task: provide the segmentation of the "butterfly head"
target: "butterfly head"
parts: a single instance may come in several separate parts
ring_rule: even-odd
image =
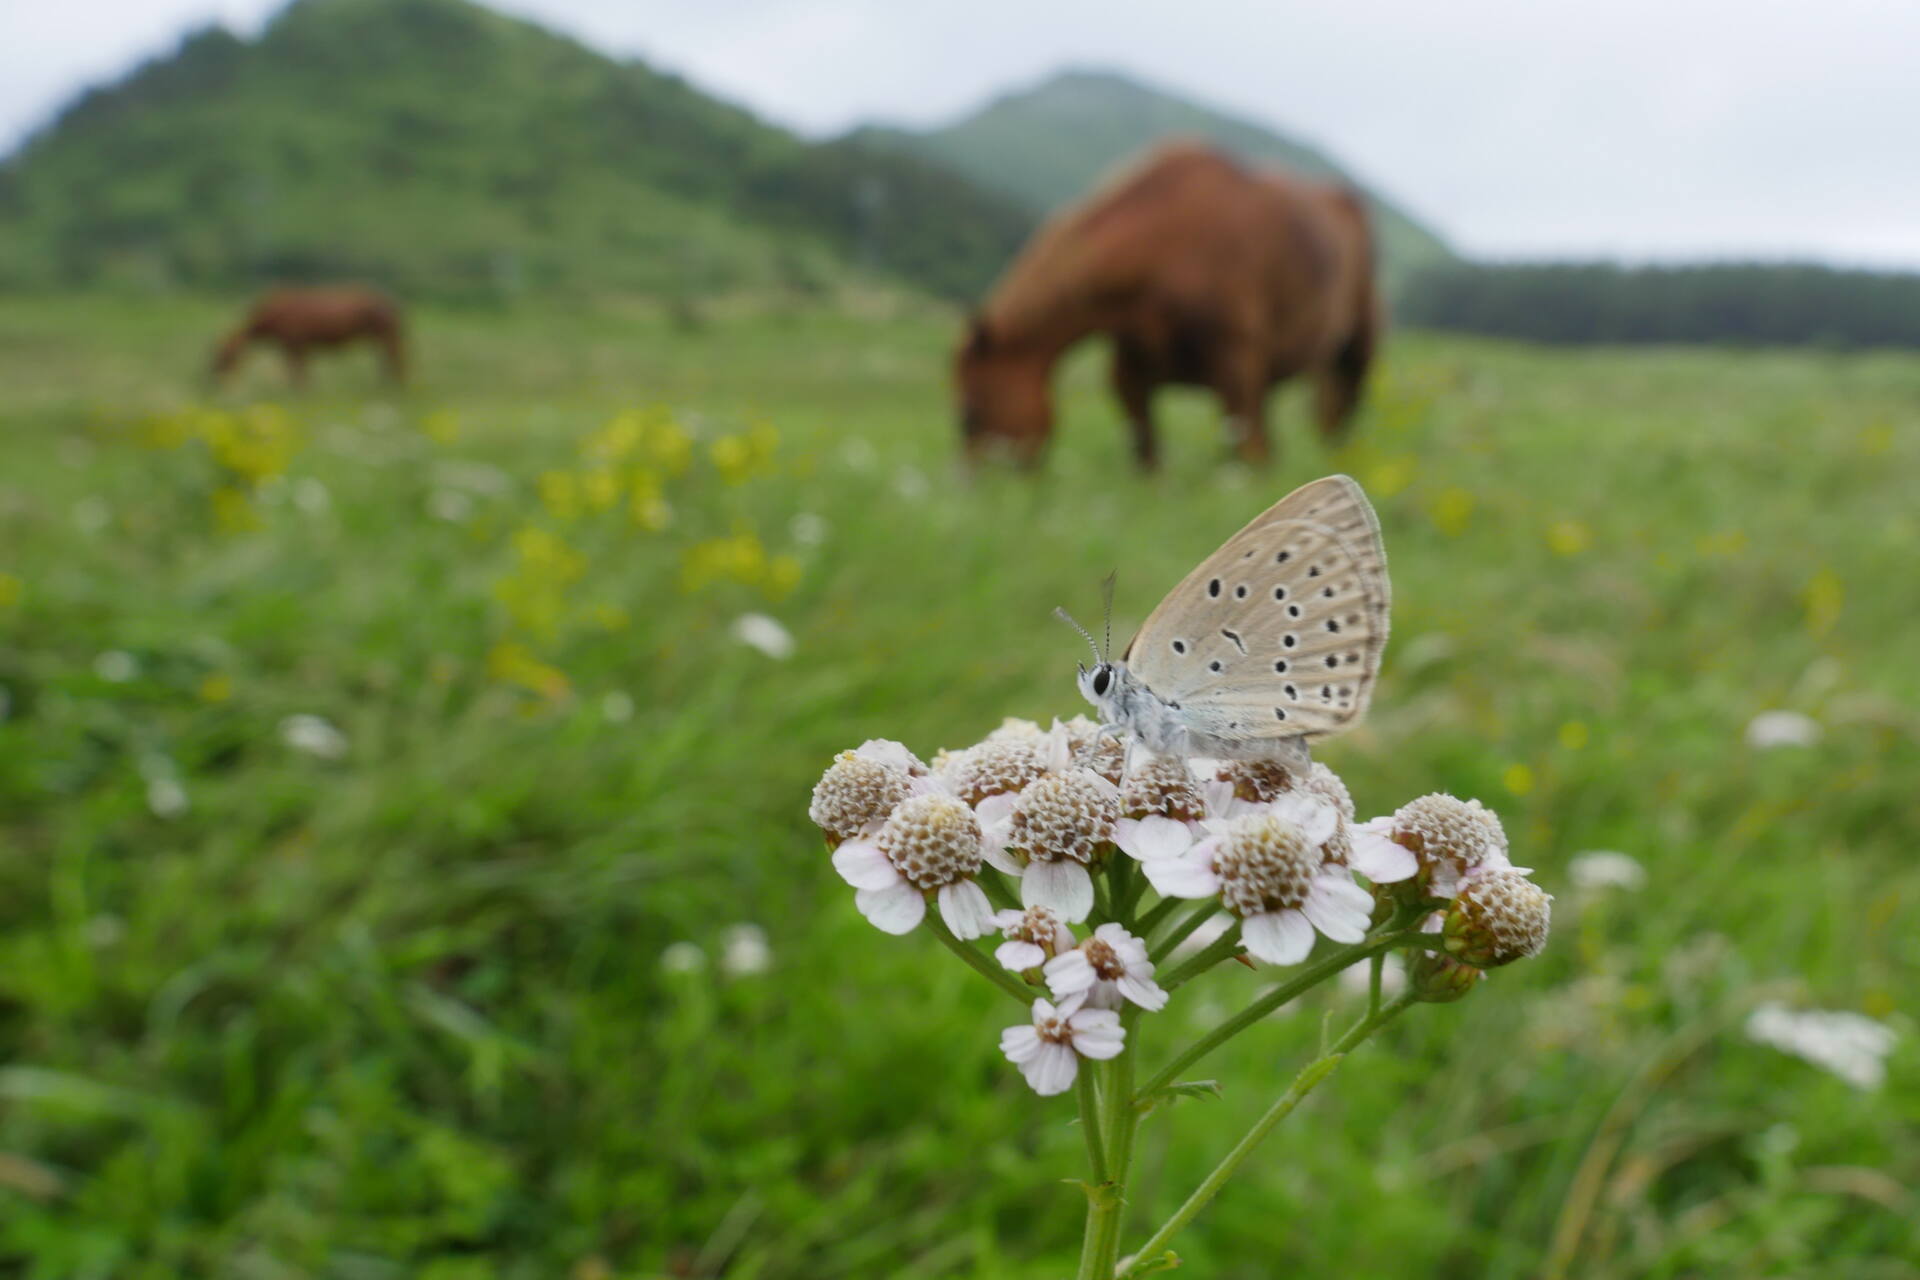
[[[1078,676],[1078,686],[1081,693],[1093,706],[1102,711],[1104,720],[1112,720],[1109,712],[1113,709],[1124,681],[1124,668],[1113,662],[1103,661],[1090,668],[1080,665]]]

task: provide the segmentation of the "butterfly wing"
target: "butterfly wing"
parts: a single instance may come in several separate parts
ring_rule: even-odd
[[[1314,740],[1339,732],[1365,714],[1387,637],[1390,590],[1377,519],[1357,483],[1337,475],[1296,490],[1237,533],[1174,588],[1144,624],[1125,655],[1130,672],[1162,700],[1177,704],[1182,718],[1202,737],[1252,746],[1287,738]]]

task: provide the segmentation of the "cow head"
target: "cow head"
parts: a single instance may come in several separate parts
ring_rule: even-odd
[[[995,333],[983,317],[973,317],[955,357],[955,381],[958,398],[963,451],[970,462],[1000,451],[1025,467],[1037,464],[1053,427],[1050,387],[1052,355],[1011,343]]]

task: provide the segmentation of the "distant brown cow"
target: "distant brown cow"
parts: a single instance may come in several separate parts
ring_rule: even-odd
[[[405,379],[405,353],[400,310],[392,300],[373,290],[353,285],[322,288],[281,289],[268,293],[254,303],[245,321],[221,342],[213,360],[213,374],[220,379],[233,372],[251,342],[277,344],[283,352],[291,381],[297,386],[305,384],[307,355],[311,350],[335,348],[363,340],[380,348],[388,377],[397,384]]]
[[[971,323],[955,362],[966,452],[973,458],[999,442],[1024,464],[1036,463],[1052,430],[1051,373],[1064,351],[1091,333],[1113,336],[1112,384],[1131,425],[1135,457],[1147,469],[1159,460],[1150,396],[1160,384],[1199,385],[1218,393],[1242,457],[1258,463],[1269,456],[1264,406],[1270,388],[1296,373],[1311,373],[1317,384],[1317,418],[1323,435],[1339,438],[1359,400],[1380,327],[1369,218],[1353,191],[1277,173],[1252,173],[1206,145],[1164,145],[1084,202],[1049,221],[1012,264]]]

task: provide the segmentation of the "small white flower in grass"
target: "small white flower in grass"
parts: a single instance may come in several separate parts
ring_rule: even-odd
[[[930,483],[925,473],[910,465],[903,465],[896,470],[893,480],[893,488],[898,496],[909,501],[915,501],[924,497],[930,492]]]
[[[103,531],[112,522],[112,509],[102,497],[88,496],[75,503],[72,509],[72,519],[79,532],[90,535]]]
[[[1043,998],[1033,1001],[1031,1023],[1007,1028],[1001,1036],[1001,1050],[1017,1066],[1036,1093],[1045,1097],[1064,1093],[1075,1084],[1081,1058],[1111,1059],[1124,1049],[1125,1035],[1118,1012],[1085,1007],[1085,996],[1073,996],[1056,1005]]]
[[[331,506],[331,495],[326,485],[317,478],[308,476],[297,479],[292,486],[292,497],[294,505],[303,512],[309,514],[318,514],[326,511]]]
[[[94,673],[102,680],[112,683],[125,683],[133,679],[138,673],[138,663],[134,656],[122,650],[109,650],[98,655],[93,664]]]
[[[1644,867],[1630,855],[1615,851],[1591,851],[1576,855],[1569,864],[1569,875],[1576,887],[1585,890],[1619,889],[1630,892],[1643,888],[1648,877]]]
[[[792,656],[796,644],[789,631],[777,620],[763,613],[751,612],[737,617],[729,630],[733,638],[776,660],[784,660]]]
[[[994,914],[985,893],[974,880],[985,855],[980,825],[972,810],[960,799],[942,792],[929,792],[900,801],[873,836],[863,835],[840,844],[831,858],[836,869],[856,890],[856,906],[869,921],[887,933],[909,933],[925,916],[927,895],[934,895],[943,920],[956,936],[965,940],[983,936],[994,927]]]
[[[825,540],[828,530],[827,522],[821,515],[802,511],[794,516],[789,523],[789,537],[798,545],[808,547],[816,546]]]
[[[1885,1059],[1891,1052],[1897,1037],[1892,1029],[1870,1017],[1845,1011],[1793,1010],[1771,1002],[1754,1009],[1745,1026],[1748,1038],[1794,1055],[1823,1068],[1860,1089],[1873,1091],[1885,1083]]]
[[[728,927],[723,933],[720,969],[730,976],[748,976],[764,972],[771,966],[772,954],[765,931],[758,924],[742,923]]]
[[[285,717],[280,723],[279,732],[283,743],[295,750],[322,760],[334,761],[344,758],[350,746],[347,737],[333,724],[320,716],[302,713]]]
[[[1116,1009],[1124,999],[1153,1012],[1165,1007],[1169,994],[1152,980],[1155,970],[1143,941],[1115,922],[1101,925],[1075,949],[1060,954],[1046,964],[1044,972],[1050,991],[1061,1000],[1084,992],[1090,1007]]]
[[[149,780],[146,790],[146,799],[150,812],[161,819],[172,819],[182,815],[189,809],[189,798],[183,786],[176,780],[170,777],[156,777]]]
[[[1053,957],[1074,948],[1073,933],[1053,910],[1044,906],[1035,906],[1020,910],[1002,910],[995,915],[994,922],[1006,940],[995,951],[995,959],[1008,970],[1020,972],[1039,967]]]
[[[603,717],[608,723],[621,724],[630,721],[635,711],[634,700],[627,692],[616,690],[605,694],[600,701],[600,709]]]
[[[427,511],[435,518],[449,523],[462,524],[473,514],[474,500],[469,494],[457,489],[442,487],[433,489],[427,500]]]
[[[1745,737],[1748,747],[1758,750],[1795,746],[1809,746],[1818,742],[1822,733],[1820,724],[1805,714],[1788,710],[1769,710],[1756,715],[1747,726]]]
[[[690,941],[681,940],[669,944],[660,954],[659,962],[663,971],[670,973],[694,973],[705,969],[707,961],[706,955],[698,945]]]
[[[1371,893],[1354,883],[1346,867],[1325,861],[1323,846],[1340,819],[1326,803],[1297,796],[1290,804],[1277,801],[1271,810],[1208,824],[1217,831],[1182,858],[1141,863],[1151,883],[1165,896],[1203,898],[1218,892],[1224,905],[1242,920],[1241,938],[1250,954],[1276,964],[1296,964],[1310,953],[1316,930],[1337,942],[1356,943],[1365,937],[1374,904]]]

